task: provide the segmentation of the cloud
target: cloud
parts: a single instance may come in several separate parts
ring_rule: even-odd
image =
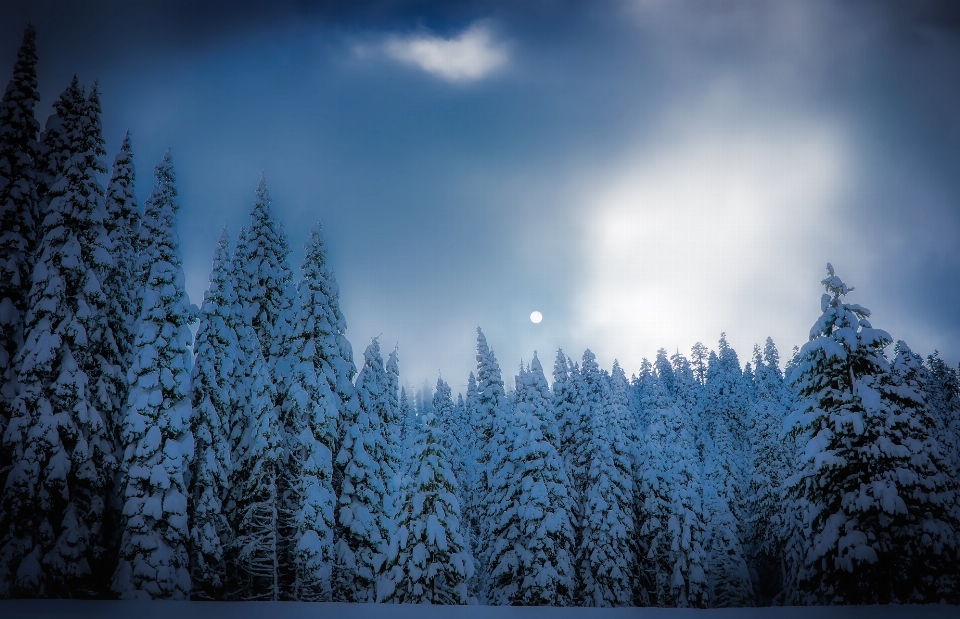
[[[616,355],[631,368],[659,347],[687,349],[696,339],[712,344],[723,330],[745,362],[751,345],[772,334],[786,356],[790,345],[801,342],[814,318],[819,279],[826,259],[850,262],[839,253],[835,221],[846,190],[845,178],[851,168],[844,136],[832,123],[813,118],[756,119],[740,114],[717,113],[709,103],[706,110],[684,109],[663,133],[610,173],[583,205],[585,283],[577,301],[578,325],[585,340],[612,344],[611,350],[595,350],[596,354]]]
[[[503,43],[495,41],[488,27],[484,24],[479,22],[472,25],[457,37],[446,39],[430,35],[414,35],[406,37],[392,37],[384,43],[384,52],[391,58],[416,67],[447,81],[464,83],[476,81],[489,76],[507,64],[508,60],[508,52]]]

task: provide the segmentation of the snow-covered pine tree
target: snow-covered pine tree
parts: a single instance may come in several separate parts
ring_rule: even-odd
[[[198,309],[190,303],[184,289],[184,277],[176,221],[178,204],[173,167],[168,150],[155,169],[157,183],[150,197],[150,216],[142,224],[151,232],[151,243],[143,249],[151,265],[146,287],[143,291],[130,377],[128,404],[121,433],[124,447],[123,529],[119,562],[113,580],[113,589],[121,598],[187,599],[191,591],[187,505],[187,486],[188,468],[194,453],[194,441],[191,429],[190,375],[192,362],[190,325],[196,321]]]
[[[126,404],[129,387],[126,378],[132,359],[136,322],[139,312],[139,290],[135,288],[135,267],[138,256],[137,238],[139,233],[140,217],[134,193],[135,172],[129,131],[127,131],[119,152],[114,159],[110,181],[107,186],[105,198],[106,217],[104,223],[113,249],[113,263],[107,268],[104,278],[104,289],[109,304],[107,314],[110,328],[113,333],[119,355],[117,388],[121,389],[116,398],[122,409]],[[110,547],[112,551],[119,547],[120,525],[124,489],[120,470],[114,478],[110,495],[107,526]],[[117,451],[117,460],[122,460],[121,420],[119,417],[111,423],[111,437]]]
[[[565,463],[565,468],[571,485],[570,494],[575,504],[579,504],[583,490],[585,475],[582,464],[578,459],[588,440],[589,429],[586,418],[582,414],[583,403],[579,389],[579,370],[563,352],[558,349],[553,371],[553,384],[552,407],[555,415],[558,437],[558,450]]]
[[[405,386],[401,386],[399,402],[401,422],[401,440],[403,460],[408,462],[410,458],[406,457],[417,438],[418,434],[417,428],[418,424],[414,406],[410,397],[406,390]],[[405,467],[401,476],[406,473]]]
[[[249,280],[241,301],[249,314],[251,323],[260,343],[264,358],[272,372],[282,345],[284,333],[283,318],[289,313],[292,303],[292,272],[288,264],[289,249],[287,239],[279,222],[275,219],[271,207],[271,201],[262,172],[255,195],[255,202],[250,215],[250,225],[246,233],[245,254],[241,260],[243,275]]]
[[[11,77],[0,103],[0,439],[11,416],[11,405],[17,393],[17,376],[13,361],[23,343],[24,323],[30,291],[36,223],[34,219],[37,199],[34,169],[37,154],[39,125],[33,113],[38,100],[36,68],[35,30],[29,24],[25,30]],[[5,480],[9,463],[7,450],[0,450],[0,488]]]
[[[498,541],[494,534],[505,487],[505,472],[496,467],[500,464],[509,462],[505,422],[509,413],[509,406],[504,389],[500,368],[493,352],[489,347],[482,331],[478,326],[477,333],[477,383],[476,400],[471,423],[477,443],[476,472],[474,479],[475,503],[470,508],[477,511],[476,542],[477,546],[474,557],[477,561],[478,585],[485,602],[495,586],[491,577],[493,567],[491,563]]]
[[[124,365],[124,373],[129,366],[134,334],[133,330],[139,311],[137,304],[138,292],[134,287],[135,275],[134,269],[137,259],[137,242],[140,225],[140,216],[134,192],[135,170],[130,135],[128,130],[113,163],[111,177],[106,189],[105,204],[107,216],[105,223],[113,248],[114,263],[105,281],[105,289],[111,301],[110,314],[111,324]]]
[[[443,446],[450,461],[451,468],[456,458],[457,448],[454,433],[457,431],[454,406],[452,398],[452,391],[449,385],[439,376],[431,403],[431,409],[442,429],[442,435],[445,441]]]
[[[245,324],[238,336],[244,387],[238,390],[242,422],[232,427],[230,440],[231,462],[230,496],[226,510],[235,537],[229,556],[228,569],[235,579],[229,597],[245,600],[277,600],[281,598],[280,566],[281,552],[278,479],[280,465],[283,460],[282,431],[274,404],[274,387],[254,333],[249,324]]]
[[[881,384],[880,392],[886,412],[886,430],[904,447],[895,451],[882,434],[870,454],[874,459],[895,458],[900,462],[884,467],[884,481],[889,488],[897,487],[897,495],[903,494],[903,506],[897,505],[896,500],[888,495],[879,497],[885,515],[879,519],[885,536],[879,540],[881,551],[885,551],[879,567],[884,583],[891,582],[894,600],[903,602],[926,603],[945,601],[960,602],[960,564],[958,554],[960,546],[960,519],[955,509],[959,482],[953,474],[950,456],[938,442],[943,435],[942,420],[928,411],[923,398],[927,377],[921,358],[901,340],[897,342],[889,380]],[[905,474],[904,459],[915,477]]]
[[[191,429],[195,442],[195,457],[190,466],[191,483],[188,513],[190,527],[192,598],[218,600],[225,598],[227,581],[225,551],[233,542],[233,535],[224,512],[231,467],[229,444],[230,422],[234,409],[240,405],[235,389],[240,368],[238,356],[239,348],[236,331],[237,307],[226,229],[221,234],[214,257],[209,287],[205,294],[195,346],[196,356],[191,379],[191,400],[193,411]]]
[[[383,571],[390,539],[391,520],[385,512],[388,497],[384,479],[383,463],[387,447],[383,435],[382,419],[387,403],[387,379],[378,343],[375,338],[363,353],[365,361],[357,379],[357,390],[360,406],[355,416],[344,416],[337,463],[343,472],[343,482],[337,508],[335,553],[336,567],[334,587],[334,600],[353,602],[376,602],[376,584]]]
[[[713,607],[740,607],[752,604],[753,589],[743,544],[745,519],[744,500],[747,482],[747,421],[749,402],[736,352],[727,343],[725,334],[721,334],[718,355],[710,354],[704,393],[702,419],[705,430],[702,434],[704,471],[703,485],[705,533],[706,571],[709,585],[708,604]],[[658,357],[667,354],[661,350]]]
[[[468,505],[468,493],[470,486],[469,451],[472,447],[471,432],[468,409],[462,394],[457,394],[457,401],[452,412],[453,419],[449,425],[452,429],[451,443],[453,447],[452,460],[452,467],[457,484],[458,492],[457,496],[462,507]],[[469,542],[468,530],[465,523],[462,531]]]
[[[793,474],[785,483],[790,504],[786,509],[800,514],[799,541],[792,543],[788,573],[795,575],[787,600],[808,604],[885,603],[911,600],[915,581],[908,570],[923,569],[923,563],[913,566],[908,541],[915,534],[921,515],[935,506],[937,479],[925,441],[917,419],[923,402],[909,378],[892,376],[883,350],[892,340],[887,332],[871,327],[869,310],[842,299],[853,289],[845,285],[828,263],[821,304],[822,314],[810,331],[810,340],[802,347],[792,379],[801,398],[785,423],[799,447]],[[934,542],[944,532],[940,525],[921,541],[949,553],[948,549]]]
[[[586,472],[582,459],[588,445],[590,435],[589,426],[585,424],[586,418],[582,416],[583,403],[581,399],[579,370],[562,351],[558,349],[553,371],[552,406],[556,421],[558,438],[558,451],[563,461],[568,483],[567,488],[570,501],[569,512],[573,536],[573,547],[577,549],[582,547],[583,509],[584,495],[586,484]],[[571,590],[574,596],[580,587],[580,575],[579,568],[574,568]]]
[[[70,159],[71,143],[75,138],[75,133],[78,129],[84,103],[84,93],[75,74],[70,84],[53,104],[54,111],[48,117],[39,139],[39,151],[35,164],[35,176],[37,196],[36,212],[34,216],[36,245],[39,244],[48,227],[45,221],[50,199],[49,189],[64,172]],[[38,247],[34,257],[39,260]]]
[[[644,605],[664,607],[705,607],[707,600],[707,585],[704,567],[706,559],[703,547],[704,525],[702,498],[702,468],[692,432],[691,412],[678,407],[676,401],[668,393],[664,382],[655,376],[645,379],[642,405],[648,421],[641,448],[640,479],[637,492],[643,502],[641,522],[638,527],[640,554],[640,600]],[[682,389],[689,377],[684,373],[670,382]]]
[[[287,461],[284,469],[288,490],[284,510],[290,519],[287,551],[294,553],[289,562],[293,569],[288,597],[297,600],[330,601],[336,498],[333,486],[333,456],[340,424],[340,396],[332,389],[337,378],[334,368],[338,358],[326,356],[338,350],[336,323],[331,324],[332,314],[330,293],[336,291],[326,259],[321,229],[318,223],[313,229],[306,245],[293,328],[287,339],[291,381],[282,406],[288,435]]]
[[[582,460],[586,476],[582,510],[582,538],[577,554],[577,566],[580,576],[578,599],[584,606],[611,607],[632,605],[634,599],[633,578],[636,573],[636,550],[633,508],[634,492],[632,460],[617,420],[610,415],[608,381],[600,370],[591,351],[585,350],[580,373],[582,408],[581,416],[589,422],[589,440]]]
[[[86,333],[90,343],[93,366],[90,374],[92,381],[91,388],[106,422],[109,436],[119,438],[118,429],[127,397],[127,366],[119,341],[121,337],[130,338],[124,329],[119,334],[114,332],[115,323],[111,295],[113,291],[109,283],[118,260],[128,256],[117,256],[111,235],[110,213],[106,209],[103,189],[94,173],[104,174],[106,169],[101,159],[105,154],[100,121],[101,111],[98,88],[96,82],[83,104],[79,125],[79,134],[82,166],[88,171],[80,191],[86,200],[96,200],[98,213],[107,236],[105,241],[98,240],[110,254],[104,255],[100,252],[92,261],[106,301],[104,309],[100,311]],[[52,198],[58,194],[58,190],[56,186],[49,191]],[[68,169],[68,173],[79,161],[75,158]],[[119,453],[119,444],[114,443]]]
[[[58,150],[50,155],[50,160],[71,162],[69,168],[59,164],[48,195],[49,205],[39,244],[24,324],[24,343],[15,361],[19,391],[3,441],[3,450],[14,464],[7,477],[0,506],[0,596],[82,597],[102,594],[106,586],[104,537],[102,527],[108,485],[116,465],[109,433],[116,407],[117,351],[106,318],[107,300],[100,282],[110,259],[110,242],[104,227],[103,190],[96,179],[102,153],[96,89],[87,100],[75,80],[54,105],[56,112],[50,124],[69,129],[55,143]]]
[[[960,479],[960,381],[956,370],[943,361],[937,350],[926,358],[926,374],[924,398],[929,412],[938,422],[941,434],[938,440],[942,451],[948,455],[951,475],[954,479]]]
[[[509,451],[511,475],[505,476],[507,494],[495,533],[501,543],[495,548],[491,580],[501,599],[491,599],[491,603],[536,606],[567,606],[572,601],[574,566],[573,530],[569,519],[570,502],[566,487],[568,483],[562,461],[551,439],[556,440],[555,420],[552,411],[550,391],[535,352],[534,359],[526,370],[521,366],[513,395],[513,415],[507,427],[512,445]]]
[[[631,382],[631,391],[633,403],[632,407],[634,411],[638,433],[642,436],[649,422],[648,415],[643,403],[648,401],[647,394],[648,389],[657,379],[654,371],[653,366],[647,358],[642,358],[639,374],[634,376]]]
[[[386,479],[389,492],[396,497],[400,489],[399,483],[402,472],[403,455],[401,435],[402,431],[402,420],[399,403],[399,379],[398,350],[396,346],[388,356],[385,366],[388,381],[387,388],[387,407],[384,413],[383,423],[387,452],[386,464],[388,470]]]
[[[779,355],[772,339],[768,337],[762,354],[758,346],[754,349],[755,385],[754,411],[751,416],[754,422],[750,436],[750,468],[748,478],[748,521],[745,528],[745,541],[757,601],[761,605],[769,605],[782,589],[784,580],[783,568],[784,536],[785,527],[781,514],[781,496],[784,477],[790,466],[787,450],[780,436],[790,403],[779,365]]]
[[[229,495],[225,510],[230,527],[234,533],[234,542],[228,553],[228,597],[243,600],[279,600],[282,595],[281,570],[282,544],[280,533],[280,496],[279,479],[283,462],[283,432],[276,403],[276,389],[261,349],[259,340],[241,300],[250,295],[246,289],[250,282],[243,268],[248,236],[245,230],[241,229],[231,270],[238,301],[236,329],[240,364],[235,390],[239,404],[231,417],[230,438],[231,467]]]
[[[470,602],[467,583],[473,573],[473,563],[461,533],[460,506],[456,496],[456,484],[446,449],[443,427],[434,413],[426,413],[421,421],[419,434],[411,449],[412,471],[404,485],[395,540],[394,558],[378,585],[378,601],[401,603],[466,604]]]

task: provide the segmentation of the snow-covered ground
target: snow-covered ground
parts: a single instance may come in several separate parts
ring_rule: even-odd
[[[157,619],[256,619],[262,618],[303,619],[311,618],[356,619],[371,617],[387,619],[436,619],[449,618],[480,619],[541,619],[557,617],[567,619],[624,619],[630,617],[641,619],[681,619],[694,618],[715,619],[912,619],[952,619],[960,617],[960,607],[944,605],[910,606],[784,607],[703,610],[685,609],[635,608],[601,609],[538,607],[442,606],[410,605],[271,602],[134,602],[47,600],[0,601],[0,616],[4,619],[56,619],[70,617]]]

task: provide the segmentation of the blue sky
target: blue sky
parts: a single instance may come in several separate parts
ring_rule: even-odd
[[[295,272],[312,222],[323,221],[356,359],[377,334],[385,350],[399,343],[402,379],[412,387],[440,373],[459,392],[475,362],[475,327],[482,326],[508,381],[536,349],[548,369],[559,347],[576,359],[589,347],[607,369],[617,357],[629,375],[659,347],[686,352],[698,340],[714,348],[722,330],[745,362],[754,344],[772,336],[785,357],[816,321],[826,261],[856,290],[850,299],[874,310],[874,323],[925,355],[937,348],[951,364],[960,360],[960,14],[950,3],[620,1],[601,2],[272,2],[2,2],[0,6],[0,64],[9,74],[25,22],[32,21],[38,32],[41,124],[74,72],[88,86],[99,79],[110,162],[127,127],[132,131],[141,204],[151,190],[153,164],[171,147],[181,196],[180,232],[191,300],[200,304],[219,230],[225,224],[233,235],[246,223],[259,173],[264,170],[277,214],[289,235]],[[545,317],[538,326],[527,318],[536,309]]]

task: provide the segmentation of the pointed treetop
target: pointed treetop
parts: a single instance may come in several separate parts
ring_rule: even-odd
[[[130,129],[127,129],[121,145],[121,152],[132,154],[132,149],[131,136]]]
[[[261,171],[256,192],[257,203],[267,205],[271,203],[265,179],[265,175],[263,171]]]

